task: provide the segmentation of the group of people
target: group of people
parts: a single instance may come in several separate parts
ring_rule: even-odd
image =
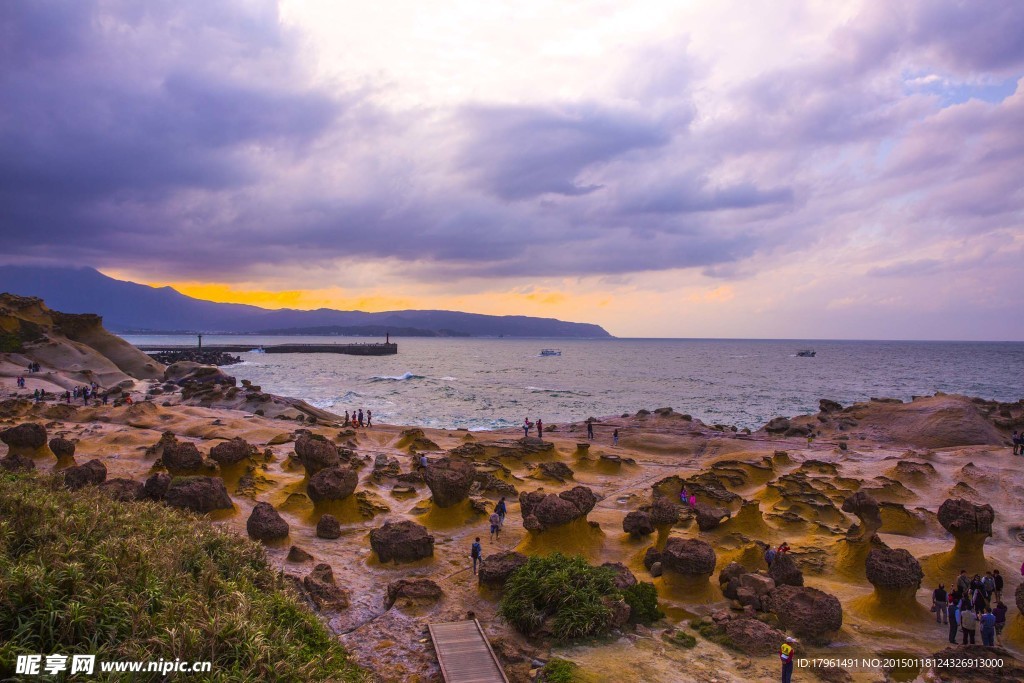
[[[368,409],[364,413],[363,409],[353,409],[350,416],[349,411],[345,411],[344,418],[344,425],[355,428],[372,427],[372,411]]]
[[[777,548],[773,548],[770,546],[765,550],[764,557],[765,561],[769,568],[770,568],[779,556],[787,554],[790,550],[790,547],[786,541],[783,541]]]
[[[494,510],[489,518],[490,528],[490,539],[493,541],[499,537],[507,512],[507,507],[504,495],[495,505]],[[470,548],[470,554],[474,576],[478,571],[478,566],[482,558],[482,552],[481,537],[476,537]]]
[[[29,374],[41,372],[41,365],[37,362],[31,362],[26,365]]]
[[[530,432],[536,425],[537,434],[538,438],[543,439],[543,421],[539,418],[536,423],[531,422],[528,417],[524,419],[522,427],[524,431],[524,438],[529,437]]]
[[[96,398],[100,393],[100,387],[94,382],[88,386],[76,387],[72,390],[66,390],[64,393],[64,398],[67,404],[70,404],[73,398],[76,400],[82,398],[83,405],[87,405],[90,398]],[[108,397],[106,393],[101,396],[104,406],[108,401]]]
[[[593,420],[589,418],[586,422],[587,430],[587,439],[592,440],[595,438]],[[613,430],[613,445],[618,445],[619,433],[618,427]]]
[[[949,642],[955,645],[958,629],[962,634],[962,644],[976,644],[976,632],[980,626],[982,644],[988,646],[1001,645],[1001,634],[1006,622],[1007,607],[1001,600],[1005,581],[998,570],[987,571],[983,577],[979,573],[969,578],[966,571],[962,568],[951,591],[947,592],[943,583],[933,591],[932,611],[936,613],[936,622],[949,625]]]

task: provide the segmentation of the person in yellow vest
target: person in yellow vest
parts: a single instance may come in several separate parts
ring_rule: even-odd
[[[781,646],[779,652],[782,665],[782,683],[791,683],[794,664],[795,648],[796,640],[791,637],[787,637]]]

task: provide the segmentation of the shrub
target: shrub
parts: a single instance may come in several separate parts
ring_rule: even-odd
[[[57,485],[55,480],[28,475],[0,475],[0,680],[11,675],[18,654],[96,654],[98,660],[209,660],[213,670],[204,680],[225,682],[275,679],[283,681],[364,680],[367,674],[348,661],[347,654],[319,620],[299,600],[280,575],[269,566],[262,547],[186,513],[151,502],[119,503],[92,487],[72,494]]]
[[[551,658],[541,670],[538,680],[544,683],[590,683],[596,680],[593,677],[587,674],[577,665],[570,661],[558,658]]]
[[[658,608],[657,593],[654,584],[647,582],[640,582],[628,587],[622,591],[624,598],[631,609],[631,621],[635,623],[648,624],[664,617],[664,613]]]
[[[690,627],[697,631],[703,637],[712,642],[722,646],[734,649],[738,649],[734,641],[718,626],[712,622],[702,619],[697,619],[689,622]]]

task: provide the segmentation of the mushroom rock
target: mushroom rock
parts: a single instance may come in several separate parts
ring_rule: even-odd
[[[832,641],[842,626],[843,618],[842,606],[836,597],[814,588],[799,586],[783,585],[777,587],[762,597],[762,603],[766,610],[775,613],[782,627],[811,644],[824,646]]]
[[[222,466],[227,466],[234,465],[252,457],[258,453],[258,449],[240,437],[236,437],[228,441],[222,442],[214,446],[210,452],[210,458]]]
[[[655,526],[675,525],[679,520],[679,506],[674,503],[671,499],[663,496],[657,496],[648,508],[640,508],[650,514],[651,523]]]
[[[323,514],[318,521],[316,528],[316,536],[325,539],[338,539],[341,535],[341,528],[340,523],[337,518],[330,514]]]
[[[307,492],[311,500],[315,503],[333,500],[342,500],[353,494],[358,484],[358,473],[350,467],[332,466],[318,471],[310,477],[307,483]]]
[[[8,455],[0,460],[0,468],[9,472],[20,472],[31,471],[35,469],[35,463],[32,458],[18,453],[14,453]]]
[[[615,570],[616,574],[614,581],[616,588],[623,590],[637,584],[638,582],[634,574],[623,563],[616,563],[606,562],[600,566]]]
[[[845,512],[853,514],[858,518],[859,524],[852,525],[847,534],[847,538],[852,541],[867,541],[873,538],[882,525],[879,502],[869,494],[861,490],[844,500],[841,509]]]
[[[156,473],[147,478],[144,484],[141,498],[146,500],[159,501],[163,500],[171,483],[171,477],[165,473]]]
[[[992,526],[994,519],[994,511],[991,505],[976,505],[962,498],[944,500],[938,511],[938,522],[955,537],[953,555],[971,555],[982,554],[985,540],[992,535]]]
[[[259,502],[253,509],[247,521],[246,526],[247,531],[250,536],[259,540],[266,541],[280,540],[288,536],[289,530],[289,525],[274,508],[269,502]]]
[[[588,487],[578,486],[558,494],[544,494],[540,491],[520,493],[520,507],[524,522],[524,527],[531,531],[538,532],[552,527],[566,524],[580,518],[585,518],[599,499]]]
[[[135,480],[126,478],[116,478],[107,480],[100,485],[101,490],[107,495],[116,500],[122,502],[129,502],[141,499],[143,497],[144,483]]]
[[[46,446],[47,440],[47,432],[43,425],[35,423],[24,423],[0,431],[0,441],[8,445],[11,453],[31,454]]]
[[[322,436],[310,434],[304,431],[296,440],[294,448],[297,458],[306,470],[307,475],[313,475],[321,470],[339,465],[339,453],[335,445]]]
[[[908,603],[916,601],[916,593],[920,586],[924,576],[920,563],[906,549],[874,548],[868,554],[866,562],[866,577],[874,587],[881,604],[903,611]]]
[[[200,476],[189,476],[187,477],[176,477],[172,479],[164,497],[165,502],[172,507],[188,509],[204,514],[219,509],[232,509],[233,505],[225,487],[223,480],[218,477]]]
[[[528,559],[526,555],[515,551],[504,551],[484,557],[478,571],[479,584],[494,587],[503,587],[506,582],[515,571],[527,563]]]
[[[622,524],[623,531],[633,536],[644,536],[653,533],[655,529],[649,513],[637,510],[629,512],[625,517]]]
[[[325,563],[320,563],[302,580],[303,587],[318,610],[341,610],[347,608],[350,604],[348,593],[343,589],[337,586],[335,580],[331,566]]]
[[[178,442],[175,438],[172,443],[165,443],[161,460],[163,466],[170,472],[186,472],[198,470],[202,467],[203,463],[202,457],[196,445],[190,442]]]
[[[397,563],[411,562],[433,556],[434,540],[433,536],[429,535],[426,528],[411,521],[387,522],[382,526],[370,532],[370,543],[380,562],[385,563],[393,561]]]
[[[443,508],[451,507],[461,502],[467,498],[475,478],[475,471],[472,465],[467,462],[446,457],[432,462],[422,471],[424,481],[431,490],[433,502],[437,506]]]
[[[723,522],[731,517],[731,512],[725,509],[709,505],[702,502],[697,502],[696,507],[696,517],[698,528],[702,531],[708,531],[716,528]]]
[[[443,595],[442,589],[432,580],[425,578],[414,578],[412,579],[399,579],[388,584],[387,589],[386,606],[390,609],[397,601],[401,600],[400,606],[429,604],[438,601]]]
[[[698,539],[689,539],[678,537],[669,537],[660,559],[664,570],[670,571],[687,576],[710,576],[714,571],[717,558],[713,548],[707,543]]]
[[[69,467],[63,471],[64,483],[65,487],[72,490],[77,490],[89,485],[100,485],[105,481],[107,473],[106,467],[101,461],[94,459],[82,465]]]
[[[75,452],[76,446],[75,442],[64,438],[57,437],[50,440],[48,445],[50,449],[59,460],[64,459],[73,458]]]
[[[784,553],[778,554],[768,570],[768,575],[775,581],[776,585],[788,585],[798,587],[804,584],[803,574],[792,555]]]

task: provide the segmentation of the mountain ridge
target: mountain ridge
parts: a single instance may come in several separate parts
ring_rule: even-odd
[[[246,304],[218,303],[187,296],[168,286],[156,287],[114,279],[88,267],[0,265],[0,291],[19,295],[40,297],[56,309],[74,313],[95,313],[103,317],[105,326],[116,332],[150,333],[189,332],[240,334],[274,331],[283,335],[294,329],[325,327],[354,328],[371,326],[384,332],[411,328],[438,333],[479,336],[590,338],[612,338],[600,325],[528,316],[498,316],[442,310],[405,310],[380,312],[346,311],[324,308],[309,310],[287,309],[268,309]]]

